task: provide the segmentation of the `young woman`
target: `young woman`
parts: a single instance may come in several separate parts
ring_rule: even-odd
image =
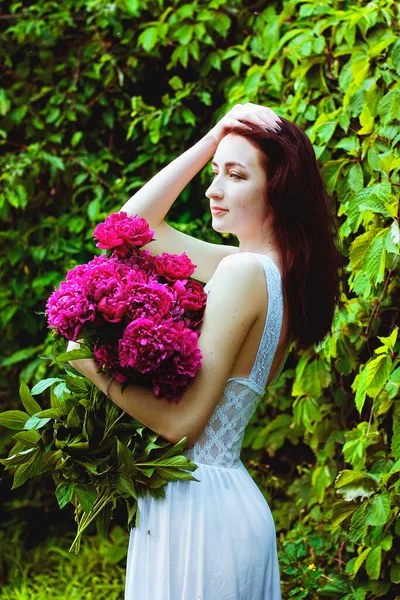
[[[236,105],[204,138],[158,173],[123,206],[122,210],[146,218],[157,237],[148,247],[155,254],[185,252],[197,266],[194,277],[205,283],[208,297],[199,344],[203,357],[202,366],[193,383],[178,404],[154,397],[152,392],[138,385],[129,385],[122,394],[118,383],[98,372],[93,360],[71,361],[72,365],[89,378],[122,409],[171,442],[187,437],[186,454],[199,466],[194,475],[199,481],[178,481],[167,484],[165,500],[156,500],[149,495],[139,500],[139,527],[131,531],[127,565],[125,600],[281,600],[280,581],[275,528],[269,505],[239,458],[244,430],[269,384],[279,377],[292,342],[301,350],[323,339],[330,329],[334,310],[339,301],[339,279],[340,255],[335,246],[330,206],[311,143],[299,127],[276,115],[271,109],[252,104]],[[206,243],[175,230],[163,221],[169,209],[190,179],[212,159],[212,181],[206,192],[212,215],[212,227],[219,232],[231,232],[239,239],[238,247]],[[69,350],[77,346],[70,342]]]

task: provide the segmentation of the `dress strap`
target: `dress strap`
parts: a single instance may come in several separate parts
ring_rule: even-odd
[[[269,256],[257,254],[261,261],[265,272],[268,294],[268,306],[265,325],[254,365],[249,376],[249,379],[265,390],[266,384],[279,341],[281,333],[283,318],[283,300],[281,274],[274,261]],[[280,370],[282,370],[285,358],[280,365]]]

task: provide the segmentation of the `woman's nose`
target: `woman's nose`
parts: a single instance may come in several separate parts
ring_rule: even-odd
[[[223,194],[221,187],[217,184],[216,180],[214,179],[209,187],[206,191],[205,194],[208,199],[215,198],[222,198]]]

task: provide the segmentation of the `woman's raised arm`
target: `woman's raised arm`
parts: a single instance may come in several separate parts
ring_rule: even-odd
[[[129,199],[121,209],[131,215],[137,214],[147,220],[151,228],[156,229],[163,222],[165,217],[175,200],[190,181],[207,163],[213,155],[219,142],[213,135],[208,134],[200,140],[193,146],[175,159],[160,171]]]
[[[275,113],[261,106],[246,104],[236,106],[231,110],[201,139],[189,149],[166,166],[149,181],[126,202],[121,209],[131,215],[137,215],[146,219],[155,233],[156,240],[150,243],[147,248],[154,254],[165,252],[180,254],[185,252],[197,266],[194,277],[205,282],[209,280],[215,271],[220,261],[226,256],[238,251],[236,247],[207,243],[178,231],[169,226],[164,220],[173,203],[192,178],[204,167],[214,154],[219,142],[233,127],[245,130],[253,123],[274,124]]]

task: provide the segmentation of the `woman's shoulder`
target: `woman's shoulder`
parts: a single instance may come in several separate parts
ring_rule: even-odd
[[[249,267],[256,267],[262,264],[260,259],[257,254],[249,252],[242,252],[240,251],[229,254],[222,259],[219,264],[218,268],[231,268],[236,267],[239,269],[245,269]]]
[[[213,289],[218,287],[221,291],[225,290],[225,293],[229,293],[238,287],[242,287],[253,294],[258,290],[265,295],[265,275],[263,265],[259,257],[253,253],[247,252],[238,252],[224,257],[220,262],[212,278],[213,282]]]

